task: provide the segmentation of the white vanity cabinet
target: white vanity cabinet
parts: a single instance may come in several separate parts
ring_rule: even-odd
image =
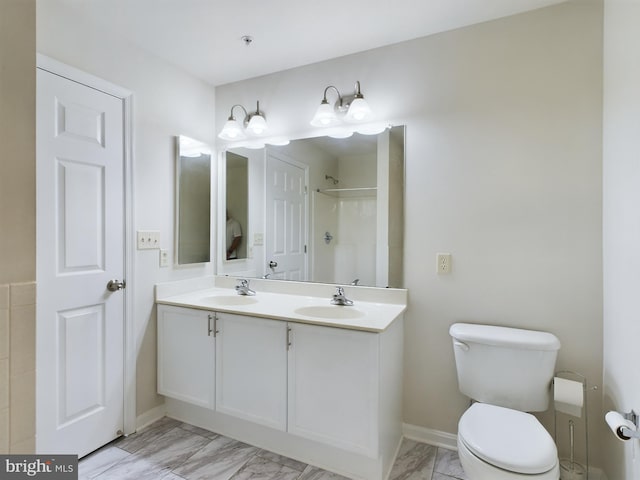
[[[206,291],[158,301],[158,392],[166,396],[167,415],[253,445],[359,480],[382,480],[387,478],[402,437],[403,305],[358,303],[353,309],[335,311],[343,317],[314,320],[300,316],[299,311],[326,313],[326,300],[309,308],[310,298],[291,296],[280,301],[279,296],[265,294],[253,302],[244,299],[230,307],[214,307],[216,297]],[[224,292],[216,302],[229,305],[235,298]],[[383,290],[381,296],[394,294]]]
[[[216,313],[216,411],[227,414],[282,431],[286,431],[287,399],[287,323],[282,321],[224,313]]]
[[[290,346],[288,361],[289,394],[288,403],[288,431],[296,435],[375,458],[378,454],[379,372],[378,364],[379,354],[379,334],[374,333],[312,325],[291,323]]]
[[[163,395],[213,410],[215,403],[215,377],[214,373],[215,345],[212,329],[213,325],[212,314],[202,310],[162,305],[158,305],[158,327],[158,393]]]

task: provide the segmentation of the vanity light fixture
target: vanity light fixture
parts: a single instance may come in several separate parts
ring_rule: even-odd
[[[263,136],[266,132],[268,128],[264,113],[259,110],[259,100],[255,112],[249,113],[241,104],[236,104],[231,107],[230,115],[218,137],[224,140],[233,141],[241,140],[247,138],[248,136],[255,137]],[[238,122],[235,117],[233,112],[235,107],[240,107],[244,113],[244,117],[242,123]]]
[[[361,92],[360,82],[356,81],[354,94],[346,96],[341,95],[338,89],[332,85],[326,87],[324,91],[323,99],[314,116],[310,123],[316,127],[329,127],[338,125],[344,122],[349,123],[358,123],[368,121],[372,116],[372,112],[369,106]],[[330,104],[327,99],[327,94],[330,89],[334,89],[338,96],[338,98],[334,104]]]

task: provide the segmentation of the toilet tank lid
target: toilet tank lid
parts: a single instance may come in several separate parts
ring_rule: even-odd
[[[560,342],[556,336],[550,333],[538,331],[498,326],[463,323],[458,323],[451,325],[449,332],[451,337],[462,342],[469,342],[478,343],[486,345],[510,347],[524,349],[550,351],[557,351],[560,347]]]

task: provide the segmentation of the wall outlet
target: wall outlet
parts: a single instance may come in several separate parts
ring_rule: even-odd
[[[168,267],[169,263],[169,254],[168,250],[164,249],[160,249],[159,252],[159,266],[162,267]]]
[[[451,254],[447,253],[437,253],[437,274],[449,274],[451,271]]]
[[[150,249],[160,249],[160,231],[137,231],[137,250]]]

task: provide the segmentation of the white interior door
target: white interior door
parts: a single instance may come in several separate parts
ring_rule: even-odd
[[[36,447],[38,452],[85,455],[121,435],[123,429],[124,381],[124,292],[107,290],[109,280],[124,280],[124,185],[123,100],[38,68],[37,75],[37,318]]]
[[[307,173],[305,167],[267,153],[266,171],[266,233],[265,248],[267,265],[266,269],[267,273],[271,273],[271,278],[293,280],[306,280],[307,275],[306,260],[307,201],[306,196],[307,186]]]

